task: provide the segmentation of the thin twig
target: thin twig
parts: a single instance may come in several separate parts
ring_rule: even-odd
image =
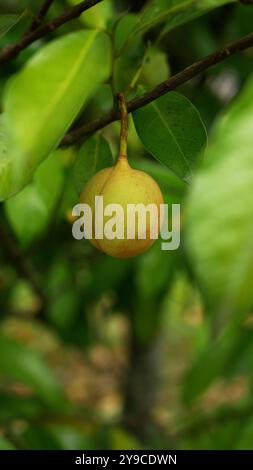
[[[141,108],[169,92],[177,88],[181,85],[189,81],[211,67],[239,52],[247,49],[253,46],[253,33],[250,34],[218,50],[199,61],[194,63],[186,68],[182,71],[163,82],[150,91],[143,94],[143,95],[132,100],[127,103],[127,108],[129,113]],[[91,134],[103,128],[109,124],[119,119],[119,111],[113,108],[110,112],[68,133],[63,140],[61,145],[66,146],[74,144],[80,140],[84,139]]]
[[[0,52],[0,64],[5,63],[14,58],[17,57],[20,52],[39,39],[54,31],[60,27],[64,24],[72,20],[77,18],[85,11],[89,9],[104,0],[86,0],[72,7],[65,12],[34,31],[25,36],[20,39],[17,43],[9,45],[3,48]]]
[[[44,0],[40,9],[38,13],[34,19],[28,30],[26,34],[28,34],[34,31],[40,26],[41,26],[42,22],[46,15],[54,0]]]

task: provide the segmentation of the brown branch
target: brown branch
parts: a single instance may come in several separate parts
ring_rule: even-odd
[[[192,79],[201,73],[213,66],[237,53],[253,46],[253,33],[252,33],[218,50],[199,61],[192,64],[182,71],[163,82],[150,91],[128,102],[127,107],[129,113],[141,108]],[[67,134],[63,140],[61,145],[66,146],[74,144],[78,141],[99,130],[120,118],[119,111],[116,109],[112,109],[111,111],[103,116],[80,127]]]
[[[64,24],[72,20],[77,18],[85,11],[89,9],[104,0],[86,0],[72,7],[64,13],[32,32],[26,35],[20,39],[17,43],[9,45],[4,48],[0,51],[0,64],[6,63],[8,61],[17,57],[20,52],[33,43],[39,39],[54,31],[60,27]]]
[[[34,19],[26,34],[28,34],[32,32],[38,28],[42,23],[42,22],[46,15],[54,0],[44,0],[40,9],[38,13]]]
[[[20,277],[28,281],[34,292],[37,296],[40,302],[40,311],[42,317],[46,304],[46,297],[38,281],[36,274],[33,270],[30,264],[26,258],[24,254],[16,244],[8,232],[4,225],[0,225],[0,240],[1,246],[4,251],[8,256],[11,261],[15,267],[16,271]]]

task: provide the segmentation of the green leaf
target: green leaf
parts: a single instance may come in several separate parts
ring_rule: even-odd
[[[115,30],[114,37],[114,43],[116,51],[119,52],[125,45],[128,39],[128,38],[133,32],[136,28],[138,23],[138,15],[133,13],[129,13],[129,14],[124,15],[118,23]]]
[[[8,219],[17,237],[23,245],[27,245],[43,233],[51,220],[51,216],[59,200],[64,182],[63,169],[58,158],[58,154],[62,151],[56,151],[39,167],[34,176],[33,182],[17,195],[9,199],[5,203],[5,208]],[[29,217],[29,224],[26,222]]]
[[[195,181],[189,198],[187,214],[187,243],[190,258],[203,293],[207,305],[212,312],[221,315],[225,318],[235,312],[242,315],[253,306],[253,293],[252,289],[253,277],[253,214],[252,197],[253,175],[253,136],[252,132],[253,118],[253,79],[251,79],[245,89],[223,118],[218,121],[212,144],[208,152],[205,164]]]
[[[218,121],[211,146],[208,152],[205,164],[195,181],[190,194],[186,216],[186,240],[190,261],[203,294],[203,298],[210,313],[210,323],[217,335],[217,323],[219,327],[219,333],[216,340],[211,339],[198,356],[185,380],[185,400],[190,402],[210,384],[216,377],[225,374],[234,358],[239,356],[242,345],[246,345],[252,332],[242,328],[242,323],[252,308],[253,302],[252,284],[253,280],[253,247],[252,243],[253,229],[252,191],[253,179],[253,156],[252,152],[253,140],[252,130],[253,118],[253,80],[251,79],[245,89],[222,119]]]
[[[23,18],[24,18],[26,11],[25,11],[20,14],[6,14],[0,15],[0,38],[6,34],[11,29]]]
[[[90,179],[93,175],[102,169],[113,165],[113,158],[111,150],[109,145],[105,138],[99,132],[97,134],[91,137],[84,143],[79,152],[74,166],[74,179],[76,188],[79,194],[80,194],[85,185]]]
[[[195,107],[183,96],[177,93],[171,92],[133,113],[134,121],[138,135],[146,149],[158,160],[163,163],[182,179],[187,182],[189,182],[207,144],[207,135],[199,114]]]
[[[111,0],[106,0],[94,6],[82,14],[80,18],[83,23],[87,26],[94,28],[106,28],[108,22],[113,15],[113,5]],[[75,5],[80,3],[80,0],[69,0],[69,4]]]
[[[154,47],[149,51],[147,59],[144,64],[142,71],[141,78],[141,82],[151,88],[155,86],[168,79],[170,75],[170,67],[169,69],[167,54]]]
[[[41,356],[32,349],[25,345],[4,335],[0,335],[0,371],[8,377],[27,385],[31,387],[34,392],[46,403],[55,407],[62,406],[65,402],[61,388],[54,374],[48,367]]]
[[[234,2],[236,0],[151,0],[147,6],[145,6],[140,16],[138,24],[133,34],[143,34],[148,30],[161,23],[167,22],[164,32],[166,32],[176,27],[208,12],[215,8],[219,7],[228,3]]]
[[[120,20],[116,28],[114,39],[115,51],[119,56],[115,62],[114,73],[115,89],[119,91],[128,89],[129,85],[132,81],[142,63],[145,52],[143,38],[139,36],[134,38],[134,40],[128,41],[136,25],[138,18],[137,14],[127,14]]]
[[[166,33],[179,26],[183,24],[199,17],[211,11],[216,8],[220,7],[229,3],[235,2],[237,0],[194,0],[190,1],[180,0],[181,1],[176,0],[176,5],[175,10],[171,12],[169,16],[163,32]]]
[[[94,92],[99,83],[107,77],[109,72],[109,42],[105,34],[97,31],[81,31],[69,34],[48,44],[37,53],[33,57],[19,74],[10,80],[4,95],[4,113],[2,117],[0,152],[0,200],[6,199],[22,189],[29,181],[36,167],[57,147],[65,133],[87,100]]]

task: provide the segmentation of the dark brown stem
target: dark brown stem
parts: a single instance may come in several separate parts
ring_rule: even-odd
[[[72,20],[77,18],[85,11],[89,9],[104,0],[86,0],[72,7],[64,13],[42,26],[38,28],[34,31],[26,35],[22,38],[17,43],[9,45],[4,48],[0,51],[0,64],[6,63],[8,61],[17,57],[20,52],[39,39],[54,31],[60,27],[64,24]]]
[[[118,92],[117,97],[119,103],[119,107],[121,124],[120,146],[120,149],[119,158],[124,157],[122,158],[127,158],[127,152],[128,132],[128,114],[127,105],[125,97],[123,93],[119,93]]]
[[[38,13],[34,19],[26,34],[28,34],[32,32],[38,28],[42,23],[42,22],[46,15],[54,0],[44,0],[44,1]]]
[[[147,92],[141,96],[128,102],[127,105],[128,113],[132,112],[148,104],[192,79],[201,73],[213,66],[237,53],[247,49],[253,46],[253,33],[252,33],[218,50],[199,61],[194,63],[186,68],[182,71],[163,82],[153,89]],[[63,140],[62,145],[71,145],[85,138],[89,135],[104,127],[120,118],[120,114],[117,109],[113,109],[108,113],[103,116],[80,127],[67,134]]]

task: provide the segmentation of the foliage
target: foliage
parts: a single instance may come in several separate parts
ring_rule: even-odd
[[[131,449],[135,448],[240,449],[252,447],[252,306],[253,258],[252,254],[253,110],[252,49],[244,50],[197,75],[180,87],[135,110],[130,118],[129,157],[132,166],[150,174],[158,183],[168,204],[181,204],[182,244],[176,252],[161,251],[160,240],[145,254],[129,260],[119,260],[105,256],[85,241],[77,242],[71,237],[72,207],[78,202],[81,189],[97,171],[112,165],[118,152],[119,127],[113,110],[117,91],[125,92],[128,101],[152,91],[168,78],[216,49],[250,32],[253,22],[253,8],[234,0],[145,0],[141,2],[104,0],[80,16],[34,41],[1,65],[0,80],[0,315],[0,449]],[[0,45],[17,44],[25,38],[37,8],[32,1],[2,0],[0,8]],[[55,0],[41,23],[54,19],[79,1]],[[77,129],[80,134],[75,145],[64,149],[62,142],[66,134]],[[98,132],[79,132],[102,120]],[[108,112],[112,119],[103,127],[103,115]]]

